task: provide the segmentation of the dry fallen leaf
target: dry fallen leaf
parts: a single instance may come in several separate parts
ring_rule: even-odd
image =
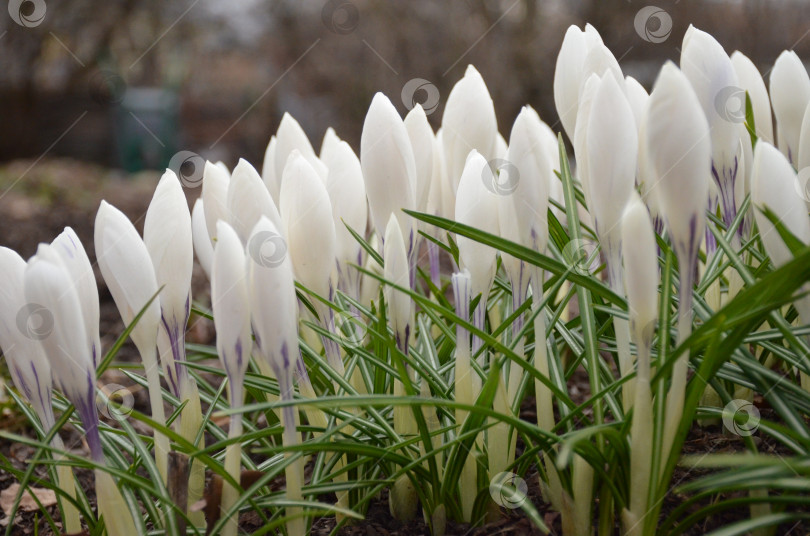
[[[23,511],[38,511],[40,507],[37,500],[41,503],[43,507],[54,506],[57,502],[56,495],[53,490],[41,488],[28,488],[24,493],[19,504],[19,509]],[[19,492],[20,486],[17,482],[0,492],[0,507],[6,516],[10,516],[16,498]]]

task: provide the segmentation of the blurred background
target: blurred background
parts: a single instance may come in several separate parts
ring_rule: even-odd
[[[384,91],[404,115],[415,101],[432,110],[429,119],[435,128],[440,124],[444,100],[469,63],[483,74],[494,100],[501,132],[506,136],[521,105],[531,104],[556,131],[560,129],[553,103],[552,84],[555,61],[566,27],[592,22],[627,74],[637,77],[648,90],[663,59],[677,60],[682,36],[690,22],[714,35],[730,53],[737,48],[750,57],[765,74],[781,49],[794,48],[801,57],[810,58],[810,2],[803,0],[685,0],[665,2],[606,0],[289,0],[221,2],[216,0],[71,0],[10,0],[8,13],[0,13],[0,47],[3,59],[0,75],[0,162],[67,157],[129,172],[164,168],[180,150],[233,166],[241,156],[260,168],[266,144],[286,110],[305,128],[317,152],[326,127],[331,126],[357,150],[364,115],[375,91]]]

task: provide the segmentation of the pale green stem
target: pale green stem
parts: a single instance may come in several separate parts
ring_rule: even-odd
[[[633,416],[631,427],[631,460],[630,497],[629,510],[631,514],[630,519],[625,520],[625,534],[629,536],[643,536],[644,518],[647,513],[647,504],[650,485],[656,485],[650,481],[651,475],[653,430],[652,401],[650,382],[650,352],[652,332],[648,335],[639,333],[642,329],[636,329],[636,341],[638,352],[637,378]]]
[[[225,464],[225,471],[239,484],[241,476],[241,441],[236,441],[226,447]],[[240,378],[238,384],[229,377],[228,384],[230,403],[231,409],[238,409],[242,407],[244,397]],[[232,485],[225,483],[222,490],[221,515],[225,515],[235,503],[238,497],[238,490]],[[243,414],[236,413],[231,416],[228,438],[232,439],[241,438],[243,431]],[[235,536],[238,531],[239,516],[238,511],[228,519],[222,530],[222,536]]]
[[[632,373],[634,367],[630,347],[630,334],[628,320],[617,316],[613,316],[614,329],[616,337],[618,361],[621,377],[625,377]],[[626,296],[622,273],[621,252],[618,242],[613,242],[609,239],[603,242],[607,261],[609,285],[612,291],[622,297]],[[622,385],[622,400],[624,411],[628,411],[632,407],[634,396],[634,380],[627,380]]]
[[[111,475],[100,469],[95,469],[94,474],[99,517],[103,517],[108,536],[137,536],[135,524],[130,511],[121,493]]]
[[[152,419],[159,424],[165,426],[166,422],[160,379],[159,368],[157,358],[157,347],[151,349],[141,353],[146,375],[152,415]],[[170,449],[169,440],[167,436],[155,430],[154,435],[155,463],[165,485],[168,477],[167,463],[168,455]]]
[[[455,398],[458,403],[472,405],[474,401],[473,371],[471,365],[470,333],[461,325],[456,326],[456,336],[455,373],[454,381]],[[475,460],[471,449],[463,466],[459,481],[459,487],[462,509],[463,521],[468,522],[472,520],[473,509],[477,488],[476,481],[477,477]],[[453,277],[457,315],[466,321],[469,317],[470,290],[468,285],[469,279]],[[468,411],[458,407],[455,411],[457,430],[460,432],[462,426],[468,415]]]
[[[202,426],[202,411],[198,388],[193,378],[189,374],[181,390],[182,395],[181,400],[187,400],[188,404],[184,408],[179,419],[180,435],[189,442],[194,443]],[[191,462],[188,490],[188,499],[187,508],[188,516],[192,524],[197,527],[206,526],[205,517],[203,511],[191,511],[191,507],[203,497],[205,482],[205,466],[201,460],[195,458]],[[200,434],[200,439],[196,445],[199,449],[204,447],[204,434]]]
[[[304,475],[303,458],[299,456],[285,468],[286,486],[286,499],[293,501],[299,501],[303,500],[302,488]],[[283,436],[282,441],[285,448],[285,457],[296,455],[286,450],[300,444],[300,435],[297,430],[298,420],[297,412],[293,406],[286,406],[282,411]],[[287,536],[304,536],[306,532],[306,520],[302,517],[296,517],[287,522]],[[282,400],[292,400],[291,385],[282,390]],[[301,507],[291,507],[287,509],[287,516],[296,516],[301,513]]]
[[[664,427],[661,462],[661,471],[666,466],[683,411],[687,378],[688,362],[688,352],[686,351],[677,357],[672,369],[672,382],[667,396],[666,413]],[[691,335],[692,328],[692,296],[693,276],[692,271],[694,267],[690,262],[679,262],[680,281],[679,294],[678,346]]]

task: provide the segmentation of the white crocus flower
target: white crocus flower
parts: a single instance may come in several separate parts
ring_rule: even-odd
[[[359,160],[346,141],[339,140],[334,146],[330,148],[324,161],[329,170],[327,177],[326,186],[331,204],[336,240],[335,250],[338,270],[338,287],[354,299],[359,299],[360,272],[350,265],[362,266],[364,251],[361,245],[354,237],[347,227],[364,237],[368,218],[368,207],[361,165]]]
[[[421,105],[417,103],[404,118],[404,124],[408,133],[415,159],[415,169],[416,173],[414,206],[417,211],[426,211],[427,199],[433,176],[433,158],[434,134]]]
[[[286,234],[288,251],[296,279],[305,287],[319,296],[329,301],[333,300],[335,283],[336,236],[331,204],[327,190],[317,173],[302,155],[293,150],[288,159],[284,171],[280,193],[281,215]],[[328,336],[323,336],[323,342],[330,365],[342,375],[343,365],[338,344]],[[334,332],[334,310],[318,300],[312,300],[323,327]],[[254,248],[255,244],[249,244],[248,249]]]
[[[254,167],[244,159],[240,159],[231,176],[227,194],[227,205],[228,215],[226,219],[231,225],[245,245],[255,225],[262,215],[269,218],[277,228],[283,229],[279,212],[269,192]]]
[[[778,57],[771,71],[769,88],[771,101],[777,128],[777,141],[779,149],[787,156],[790,162],[795,164],[798,158],[800,130],[805,111],[810,101],[810,78],[801,60],[794,51],[785,50]]]
[[[589,210],[592,210],[592,203],[589,186],[589,160],[586,155],[588,154],[587,143],[588,139],[587,132],[587,126],[590,116],[593,99],[600,84],[600,77],[595,74],[591,74],[585,82],[581,91],[579,103],[574,136],[572,141],[577,163],[576,174],[581,184],[586,203]]]
[[[632,337],[638,351],[637,372],[634,389],[635,395],[631,428],[631,473],[630,504],[624,516],[627,534],[638,534],[641,522],[647,512],[651,470],[653,434],[652,399],[650,384],[651,374],[650,354],[658,311],[658,294],[659,274],[657,260],[657,246],[651,221],[646,207],[638,195],[633,192],[622,217],[622,254],[624,258],[624,272]]]
[[[261,243],[268,241],[274,250],[281,231],[266,217],[261,217],[247,241],[260,247],[247,249],[248,290],[253,328],[257,347],[262,357],[275,373],[279,386],[281,400],[288,403],[294,399],[293,374],[301,360],[298,349],[297,304],[292,265],[289,255],[283,254],[271,258],[262,254]],[[301,501],[304,476],[303,459],[299,458],[286,467],[286,500]],[[297,413],[293,406],[287,405],[280,411],[284,428],[282,442],[285,447],[291,447],[300,443],[301,439],[297,429]],[[302,536],[306,533],[305,519],[296,515],[301,513],[299,508],[289,507],[286,514],[294,518],[287,522],[287,533],[291,536]],[[282,192],[285,183],[282,179]]]
[[[752,202],[756,208],[755,217],[762,242],[774,266],[778,268],[792,259],[793,255],[784,243],[771,220],[765,216],[764,209],[769,209],[790,232],[803,243],[810,244],[810,222],[805,205],[795,189],[797,178],[796,173],[786,158],[770,144],[759,142],[755,148],[752,175]]]
[[[680,276],[679,299],[679,342],[684,341],[692,331],[692,290],[701,238],[706,225],[706,204],[708,199],[711,158],[711,142],[708,123],[699,101],[687,78],[673,63],[667,62],[660,73],[650,96],[647,127],[647,144],[651,164],[658,179],[654,189],[664,218],[672,246],[677,256]],[[671,388],[668,396],[662,459],[666,459],[681,417],[685,392],[688,355],[681,354],[673,366]]]
[[[767,89],[761,74],[752,61],[740,51],[734,51],[730,58],[740,86],[750,96],[756,129],[756,133],[759,138],[772,144],[774,143],[772,114],[770,101]]]
[[[602,40],[595,28],[588,23],[584,31],[574,25],[570,26],[567,30],[557,57],[554,78],[553,87],[555,106],[564,129],[569,138],[573,142],[575,134],[581,91],[585,81],[591,73],[585,73],[584,69],[586,57],[591,49],[602,44]]]
[[[31,304],[26,301],[24,293],[24,278],[26,263],[15,251],[0,246],[0,298],[4,305],[0,310],[0,346],[6,359],[10,374],[17,389],[32,406],[39,417],[44,429],[48,431],[53,427],[55,422],[51,399],[52,384],[51,367],[38,341],[49,333],[52,326],[52,314],[40,304]]]
[[[386,230],[384,241],[384,279],[394,285],[406,288],[410,288],[410,271],[408,253],[396,216],[391,214]],[[389,285],[384,286],[384,295],[387,306],[389,323],[394,333],[399,351],[407,355],[409,350],[409,341],[414,323],[414,305],[411,296]],[[389,502],[390,511],[395,520],[408,521],[415,516],[418,503],[416,492],[407,475],[402,475],[395,482],[390,491]],[[411,437],[417,433],[415,421],[410,406],[396,406],[394,410],[393,423],[396,433],[404,437]],[[405,396],[404,384],[397,378],[394,382],[394,396]],[[412,381],[413,377],[411,369],[405,364],[406,371]]]
[[[708,122],[711,140],[712,157],[710,170],[719,192],[724,223],[730,227],[737,214],[737,207],[734,196],[741,156],[739,123],[744,122],[745,110],[745,96],[738,86],[739,82],[730,59],[716,39],[709,34],[690,26],[684,37],[680,60],[682,72],[690,82],[700,103]],[[735,233],[735,240],[739,239]]]
[[[26,302],[40,305],[46,313],[50,325],[47,333],[38,338],[51,366],[54,382],[74,405],[86,427],[86,433],[93,461],[103,461],[104,457],[98,431],[98,417],[95,402],[95,370],[87,338],[82,335],[86,332],[79,296],[68,272],[53,245],[40,244],[36,255],[29,260],[24,276],[24,289]]]
[[[416,163],[408,132],[403,121],[388,98],[378,92],[373,98],[364,122],[361,138],[361,151],[360,158],[372,222],[379,236],[385,236],[386,226],[391,214],[397,216],[399,227],[403,230],[408,251],[412,250],[415,244],[414,221],[400,209],[415,209],[416,181]]]
[[[453,87],[446,101],[442,119],[442,140],[446,168],[453,195],[455,193],[470,150],[476,149],[486,160],[492,159],[496,148],[497,122],[493,103],[488,89],[481,75],[472,65],[468,65],[464,75]]]
[[[460,180],[456,198],[455,216],[457,221],[494,235],[499,235],[499,209],[500,199],[495,190],[497,183],[490,166],[481,154],[474,150],[470,154]],[[460,268],[469,272],[471,297],[480,296],[480,301],[473,313],[473,322],[477,329],[483,330],[485,325],[488,296],[494,279],[497,256],[497,251],[491,247],[462,236],[456,236]],[[480,338],[475,335],[472,350],[474,356],[482,345]]]
[[[211,277],[211,267],[213,260],[214,249],[213,244],[209,235],[205,220],[205,213],[204,202],[202,198],[198,198],[194,204],[191,215],[192,231],[193,247],[199,262],[209,280]]]
[[[325,131],[320,150],[318,155],[321,161],[326,165],[326,160],[331,157],[331,151],[342,141],[333,128],[330,126]]]
[[[277,138],[274,134],[270,140],[266,149],[263,160],[261,177],[271,196],[275,204],[278,205],[279,193],[279,179],[276,175],[275,166],[275,154],[277,142]]]
[[[645,88],[634,78],[629,75],[625,77],[624,88],[628,103],[630,104],[634,117],[636,121],[637,129],[640,129],[649,96]]]
[[[407,251],[402,233],[396,218],[392,215],[389,219],[384,240],[384,279],[400,287],[409,288],[410,275]],[[410,296],[390,286],[386,286],[384,294],[389,310],[389,320],[396,336],[398,348],[407,355],[409,341],[413,324],[414,304]]]
[[[507,239],[539,252],[545,252],[548,239],[547,209],[548,205],[551,164],[545,151],[546,145],[538,140],[543,139],[543,123],[532,107],[524,107],[516,119],[511,131],[505,164],[498,177],[496,192],[500,194],[499,221],[501,236]],[[542,288],[544,276],[542,272],[509,255],[502,255],[502,260],[512,287],[512,306],[515,311],[524,303],[530,283],[536,290],[536,306],[542,301]],[[510,367],[507,385],[507,393],[510,404],[515,399],[522,369],[515,365]],[[523,327],[522,315],[512,324],[512,335],[516,337]],[[523,353],[522,341],[515,349],[519,356]]]
[[[810,244],[810,223],[805,202],[797,193],[798,177],[788,160],[775,148],[766,142],[760,141],[755,147],[752,175],[752,187],[751,196],[760,238],[771,261],[777,268],[793,259],[793,255],[785,244],[771,220],[763,214],[765,209],[770,210],[788,231],[804,244]],[[796,301],[795,305],[803,324],[810,322],[810,298],[803,296]],[[806,390],[810,390],[810,375],[801,372],[801,385]]]
[[[95,373],[90,346],[86,337],[75,335],[86,332],[80,299],[70,273],[64,265],[54,246],[40,243],[37,253],[29,262],[24,275],[25,298],[30,303],[39,304],[49,312],[52,320],[52,329],[40,342],[50,362],[55,383],[75,407],[83,423],[85,435],[92,459],[97,464],[106,464],[99,432],[98,412],[95,401]],[[135,523],[128,508],[110,475],[101,469],[96,469],[95,474],[99,513],[104,521],[110,535],[127,536],[136,534]]]
[[[40,304],[27,303],[24,292],[25,261],[11,249],[0,247],[0,299],[4,305],[0,310],[0,345],[14,384],[22,397],[30,403],[38,417],[46,434],[55,426],[55,418],[52,403],[52,375],[51,366],[39,340],[50,333],[53,318],[49,310]],[[63,521],[67,535],[81,533],[81,524],[78,511],[69,501],[62,500]],[[74,475],[69,465],[56,465],[59,487],[71,497],[75,497]],[[55,434],[50,444],[58,451],[65,450],[60,434]],[[57,454],[55,458],[62,458]]]
[[[173,171],[167,170],[158,183],[145,217],[143,241],[150,255],[158,287],[162,287],[159,297],[161,313],[161,322],[158,332],[158,345],[161,361],[170,385],[178,388],[173,394],[181,396],[188,373],[185,367],[185,332],[191,305],[191,277],[193,266],[193,246],[190,214],[182,187]]]
[[[231,179],[229,171],[222,165],[216,164],[206,161],[203,174],[203,181],[201,197],[204,203],[204,212],[206,225],[209,236],[211,240],[216,240],[216,224],[220,219],[229,221],[230,215],[228,208],[228,197],[229,183]]]
[[[51,243],[61,258],[74,283],[79,297],[94,368],[98,366],[101,357],[101,348],[99,330],[99,320],[100,316],[98,291],[94,273],[85,249],[72,227],[67,227]]]
[[[327,172],[326,167],[317,156],[306,134],[301,126],[290,114],[285,112],[277,130],[275,153],[273,158],[276,178],[278,182],[279,193],[283,185],[283,172],[289,157],[293,151],[297,150],[316,171],[321,178],[325,179]]]
[[[588,180],[591,202],[589,209],[594,218],[596,229],[607,264],[608,280],[611,289],[620,296],[624,296],[621,253],[621,215],[634,187],[637,167],[638,137],[636,120],[632,109],[619,83],[609,72],[601,79],[594,95],[586,128],[587,150],[585,155],[590,175]],[[628,374],[632,366],[629,342],[629,327],[626,320],[614,316],[614,326],[616,334],[619,365],[622,375]],[[622,389],[624,407],[631,407],[633,398],[632,384],[625,383]]]
[[[214,254],[211,282],[211,299],[217,336],[216,343],[218,355],[228,378],[229,403],[232,409],[242,407],[244,400],[244,379],[252,348],[250,317],[250,307],[248,291],[246,261],[243,246],[236,232],[225,221],[219,221],[218,226],[218,239]],[[239,482],[240,471],[241,444],[237,441],[226,448],[225,470]],[[224,485],[221,509],[227,512],[235,502],[237,497],[237,490],[229,485]],[[228,437],[239,438],[242,434],[242,413],[236,413],[231,416]],[[227,523],[222,533],[227,536],[236,534],[238,527],[238,516],[233,516]]]
[[[94,241],[97,260],[102,275],[126,326],[131,325],[138,314],[143,310],[141,317],[130,332],[130,337],[135,344],[142,359],[148,383],[152,417],[157,423],[166,424],[161,387],[157,349],[157,337],[161,316],[157,282],[149,253],[142,239],[128,218],[119,210],[102,200],[96,217]],[[156,463],[165,479],[167,474],[168,437],[156,432],[155,437],[156,450],[155,455]],[[170,383],[170,388],[177,390],[178,386]]]

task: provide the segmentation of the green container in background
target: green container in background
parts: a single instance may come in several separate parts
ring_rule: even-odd
[[[132,87],[126,89],[116,113],[116,127],[121,167],[130,173],[146,169],[161,169],[166,168],[171,158],[177,151],[179,126],[179,99],[176,92],[168,89],[149,87]]]

